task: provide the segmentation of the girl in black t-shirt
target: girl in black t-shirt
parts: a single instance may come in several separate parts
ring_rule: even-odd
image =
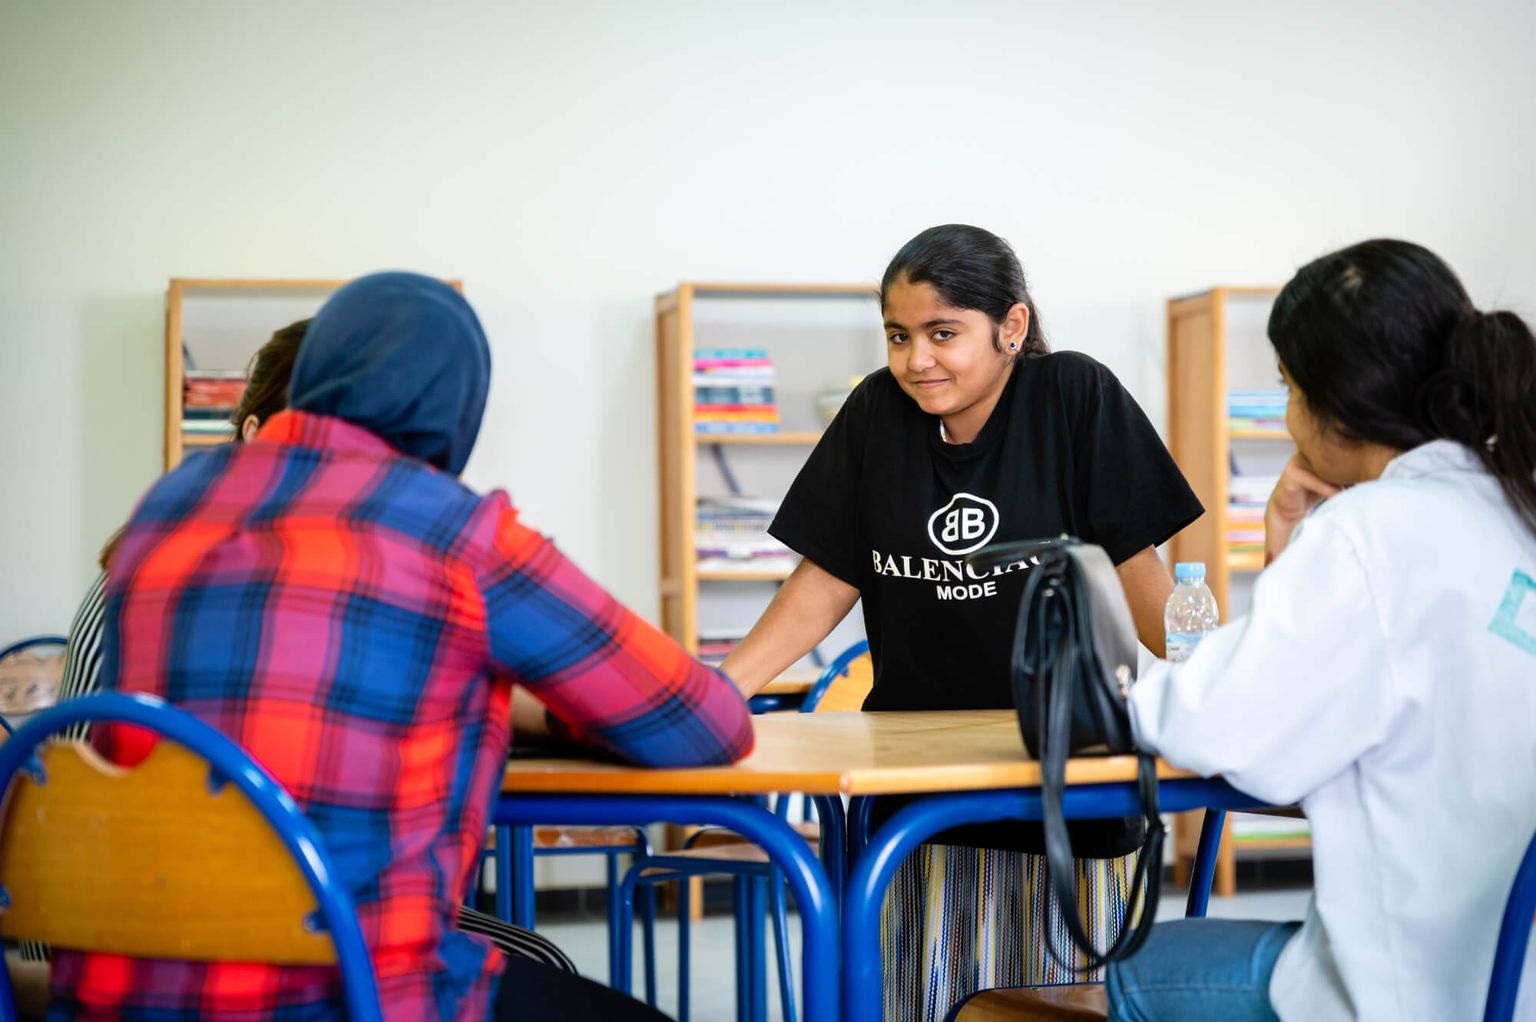
[[[1109,370],[1079,353],[1050,353],[1018,260],[1005,241],[979,228],[951,224],[922,232],[897,253],[881,281],[889,366],[870,375],[853,392],[796,479],[769,531],[804,557],[761,619],[723,666],[746,693],[752,694],[819,643],[861,599],[876,677],[865,710],[1010,708],[1009,659],[1024,570],[973,571],[964,558],[987,544],[1069,533],[1104,547],[1115,562],[1143,644],[1163,654],[1162,612],[1173,582],[1154,549],[1203,511],[1146,417]],[[1047,890],[1038,827],[1013,823],[953,831],[915,853],[900,867],[885,908],[886,1019],[938,1019],[973,989],[1071,980],[1044,948],[1043,934],[1063,932]],[[1088,892],[1096,937],[1114,936],[1128,893],[1131,856],[1141,836],[1127,821],[1090,821],[1073,827],[1079,889]]]

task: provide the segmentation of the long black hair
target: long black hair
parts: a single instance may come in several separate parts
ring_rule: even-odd
[[[1019,260],[1006,240],[978,227],[952,224],[929,228],[905,244],[892,259],[881,280],[880,297],[883,308],[891,285],[899,281],[931,284],[950,307],[983,311],[996,326],[1001,324],[1015,304],[1024,304],[1029,313],[1028,327],[1019,355],[1044,355],[1050,350]],[[998,351],[1002,348],[995,328],[992,342]]]
[[[1424,247],[1398,240],[1369,240],[1318,258],[1302,268],[1280,293],[1269,316],[1268,333],[1280,361],[1321,423],[1344,437],[1406,450],[1435,439],[1450,439],[1469,447],[1499,482],[1520,519],[1536,535],[1536,339],[1523,319],[1508,311],[1480,312],[1448,265]]]

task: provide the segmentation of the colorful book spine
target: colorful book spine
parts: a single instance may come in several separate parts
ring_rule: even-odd
[[[693,373],[695,433],[704,435],[768,434],[778,432],[780,418],[776,402],[774,366],[765,349],[701,348],[694,351]]]

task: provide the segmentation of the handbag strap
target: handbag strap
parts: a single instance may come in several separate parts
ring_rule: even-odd
[[[1026,613],[1033,614],[1032,633],[1038,639],[1054,634],[1058,639],[1053,649],[1044,649],[1041,641],[1033,643],[1035,711],[1039,732],[1042,801],[1048,881],[1061,917],[1074,944],[1082,951],[1088,966],[1080,970],[1061,956],[1049,932],[1043,935],[1048,952],[1060,967],[1075,972],[1085,972],[1136,953],[1150,933],[1160,895],[1164,830],[1159,811],[1155,757],[1138,752],[1138,788],[1148,833],[1137,856],[1121,931],[1104,951],[1097,950],[1088,934],[1078,906],[1071,842],[1064,813],[1063,802],[1076,683],[1087,671],[1096,670],[1085,608],[1060,576],[1026,587]],[[1048,586],[1038,599],[1031,598],[1038,584]]]

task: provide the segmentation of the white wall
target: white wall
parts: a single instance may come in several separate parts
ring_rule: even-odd
[[[1427,243],[1457,266],[1479,299],[1536,308],[1536,3],[1328,4],[921,2],[362,4],[42,3],[0,0],[0,622],[0,639],[66,625],[96,548],[159,469],[163,292],[168,276],[346,276],[390,266],[462,276],[494,344],[495,386],[469,480],[507,485],[528,516],[642,612],[656,609],[650,297],[681,279],[874,280],[901,241],[934,222],[973,221],[1011,238],[1023,259],[1053,342],[1106,360],[1162,422],[1162,300],[1213,283],[1280,282],[1306,257],[1368,235],[1393,234]]]

